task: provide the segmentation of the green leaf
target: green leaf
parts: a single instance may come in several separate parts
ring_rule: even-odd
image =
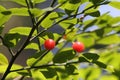
[[[55,19],[56,18],[58,18],[58,14],[55,12],[51,12],[53,13],[49,14],[49,16],[48,16],[42,21],[41,26],[45,28],[46,28],[50,27],[53,23]],[[53,19],[54,17],[54,20]]]
[[[98,60],[99,56],[98,54],[94,53],[86,53],[84,54],[83,55],[83,56],[90,60],[94,61]]]
[[[52,32],[45,32],[41,34],[40,37],[42,37],[46,39],[48,38],[53,39],[54,39],[54,36]]]
[[[30,49],[39,50],[38,45],[37,43],[31,43],[27,45],[25,49]]]
[[[88,0],[90,1],[95,5],[99,4],[105,1],[106,0],[100,0],[98,1],[94,0]]]
[[[31,70],[33,80],[47,80],[44,75],[39,71],[41,70]]]
[[[7,64],[3,65],[0,64],[0,73],[4,73],[6,70],[8,65]]]
[[[24,76],[28,76],[30,73],[29,74],[28,70],[23,70],[15,72],[17,73]],[[13,67],[12,65],[11,71],[14,70],[15,70],[23,68],[22,66],[17,64],[13,64]]]
[[[84,35],[80,34],[78,35],[77,36],[77,40],[83,43],[84,43],[84,44],[86,48],[89,47],[93,46],[95,43],[94,37],[91,36],[87,34],[88,35],[82,34]]]
[[[42,15],[45,11],[43,9],[33,8],[34,9],[30,9],[31,13],[36,17],[38,17]]]
[[[16,33],[22,35],[28,36],[32,28],[30,27],[17,27],[10,29],[9,33]],[[36,31],[32,34],[35,35],[36,35],[37,32]]]
[[[119,7],[120,2],[118,1],[112,1],[108,4],[111,6],[117,9],[120,9],[120,5]]]
[[[66,64],[65,69],[68,75],[70,75],[74,74],[76,69],[78,69],[73,65],[67,65]]]
[[[79,57],[79,62],[90,62],[84,57]]]
[[[0,26],[7,22],[10,18],[11,16],[11,12],[10,11],[6,11],[6,9],[2,6],[0,4]]]
[[[39,65],[50,63],[48,62],[52,61],[53,55],[51,52],[47,53],[41,60],[41,54],[42,56],[45,52],[46,54],[46,50],[43,50],[43,51],[36,53],[30,57],[27,61],[27,65],[32,66],[41,66]]]
[[[87,15],[89,15],[95,17],[99,17],[100,16],[100,12],[97,10],[93,11],[92,13],[92,11],[84,13]]]
[[[104,45],[112,44],[119,43],[120,39],[120,37],[116,34],[112,35],[110,35],[103,38],[97,41],[97,44],[106,44]]]
[[[4,8],[1,4],[0,7],[0,12],[7,10],[5,8],[5,6]]]
[[[113,29],[110,27],[103,27],[103,28],[95,30],[96,35],[101,38],[107,35],[109,34],[107,33],[110,33]]]
[[[1,64],[3,65],[8,64],[8,60],[1,52],[0,55],[0,64]]]
[[[71,48],[70,49],[64,50],[61,51],[54,56],[53,61],[55,63],[63,63],[68,61],[69,60],[73,59],[75,56],[75,54]]]
[[[55,68],[49,67],[47,68],[46,69],[46,70],[40,72],[48,79],[49,78],[55,78],[53,77],[57,76],[57,72],[56,72]]]
[[[15,33],[13,34],[5,34],[4,39],[5,45],[9,47],[14,47],[19,41],[21,37],[19,34]]]
[[[29,16],[28,9],[26,8],[10,8],[12,9],[8,9],[11,11],[12,15],[23,16]]]
[[[99,61],[93,61],[93,63],[94,63],[100,67],[103,68],[107,68],[107,65]]]
[[[29,16],[28,9],[26,8],[12,8],[8,10],[12,12],[11,13],[12,15],[23,16]],[[32,8],[34,9],[30,9],[31,13],[36,17],[41,16],[45,11],[42,10],[37,8]]]
[[[70,27],[72,27],[77,24],[77,19],[73,18],[75,19],[68,19],[61,22],[59,24],[62,28],[66,29]]]
[[[69,15],[73,12],[75,12],[78,8],[81,3],[80,4],[81,0],[70,0],[64,4],[63,9],[65,9],[66,13]]]
[[[118,80],[119,75],[118,77],[113,75],[105,75],[101,77],[101,80]]]
[[[58,3],[63,3],[69,0],[58,0]]]

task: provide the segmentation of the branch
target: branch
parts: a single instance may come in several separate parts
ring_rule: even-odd
[[[55,63],[43,65],[38,66],[26,67],[19,69],[9,71],[11,72],[15,72],[25,70],[35,69],[44,68],[52,66],[66,66],[67,65],[81,63],[78,61],[74,61],[70,62],[57,64],[53,64]]]

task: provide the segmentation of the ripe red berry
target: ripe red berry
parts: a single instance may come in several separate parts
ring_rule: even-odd
[[[76,41],[78,42],[74,42],[72,46],[73,50],[77,51],[75,52],[80,52],[84,51],[85,48],[83,43]]]
[[[48,50],[52,50],[55,46],[55,41],[51,39],[47,39],[49,40],[45,40],[44,47]]]

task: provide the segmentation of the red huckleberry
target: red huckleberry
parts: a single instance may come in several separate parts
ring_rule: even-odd
[[[45,40],[44,45],[44,47],[48,50],[52,50],[55,46],[55,41],[52,39],[47,39],[49,40]]]
[[[73,50],[77,51],[75,52],[80,52],[84,51],[85,47],[83,43],[76,41],[78,42],[74,42],[72,45]]]

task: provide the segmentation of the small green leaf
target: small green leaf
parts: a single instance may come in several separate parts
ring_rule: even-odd
[[[83,56],[90,60],[94,61],[98,60],[99,56],[98,54],[94,53],[86,53],[84,54],[83,55]]]
[[[103,68],[107,68],[107,65],[99,61],[93,61],[93,63],[94,63],[100,67]]]
[[[1,52],[0,55],[0,64],[1,64],[3,65],[8,64],[8,60]]]
[[[71,48],[70,49],[61,51],[54,56],[53,61],[55,63],[63,63],[68,61],[69,60],[73,59],[75,55],[75,54]]]

